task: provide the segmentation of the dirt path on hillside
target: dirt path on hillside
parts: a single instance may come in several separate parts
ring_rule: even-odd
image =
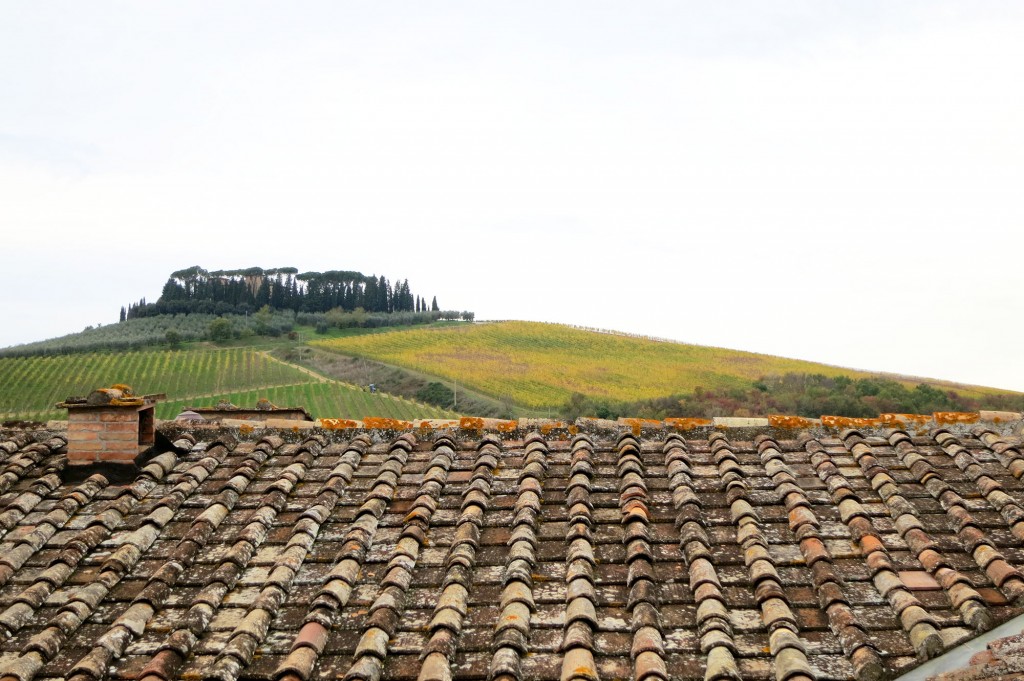
[[[273,356],[268,351],[261,351],[258,353],[270,360],[287,366],[297,370],[314,378],[319,382],[338,382],[299,364],[292,363]]]
[[[356,390],[367,391],[367,386],[346,381],[325,375],[307,367],[280,359],[271,355],[265,351],[261,351],[267,358],[298,370],[310,376],[315,378],[322,383],[333,383]],[[406,396],[388,393],[378,389],[374,394],[394,399],[402,400],[423,406],[423,404]]]
[[[361,391],[366,391],[366,386],[352,383],[327,376],[307,367],[280,359],[271,355],[265,351],[261,351],[267,358],[298,370],[310,376],[315,378],[322,383],[331,383]],[[379,389],[373,394],[388,399],[407,403],[415,405],[421,408],[438,408],[406,396],[388,393]]]

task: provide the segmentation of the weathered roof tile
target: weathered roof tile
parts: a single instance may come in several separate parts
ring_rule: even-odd
[[[779,674],[793,681],[823,671],[838,679],[873,681],[910,663],[907,655],[930,658],[972,629],[982,629],[1019,611],[1009,603],[1024,597],[1024,484],[1024,459],[1005,438],[1006,425],[973,434],[954,424],[928,437],[866,426],[839,439],[818,430],[796,439],[776,440],[780,431],[746,431],[624,429],[625,438],[594,425],[587,437],[569,441],[562,430],[524,437],[513,430],[481,441],[479,431],[416,431],[426,439],[338,429],[302,443],[305,434],[281,433],[256,441],[212,443],[200,433],[188,454],[150,466],[134,484],[104,491],[100,481],[52,487],[52,470],[30,463],[50,455],[43,446],[24,452],[29,466],[0,500],[0,576],[10,599],[0,603],[0,627],[19,635],[0,652],[33,676],[48,677],[57,659],[83,681],[114,673],[165,681],[200,672],[226,681],[256,675],[307,681],[318,673],[351,678],[524,678],[547,666],[566,678],[733,678]]]

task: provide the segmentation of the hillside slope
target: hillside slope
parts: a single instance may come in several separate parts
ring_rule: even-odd
[[[165,393],[168,399],[157,406],[157,417],[166,419],[173,418],[186,406],[212,406],[225,399],[241,407],[253,407],[258,399],[265,397],[279,406],[302,406],[316,417],[360,419],[371,415],[405,419],[455,416],[451,411],[380,393],[371,393],[359,387],[326,378],[303,368],[283,362],[255,349],[238,347],[220,349],[158,350],[128,353],[91,353],[48,357],[0,358],[0,421],[65,419],[68,412],[54,407],[55,403],[73,395],[85,395],[97,387],[127,382],[141,393]]]
[[[196,315],[140,319],[103,327],[103,339],[91,331],[19,348],[0,361],[0,421],[64,418],[54,403],[74,394],[85,394],[96,387],[124,381],[144,393],[166,393],[169,399],[158,408],[160,418],[172,418],[185,405],[206,406],[224,399],[247,407],[263,396],[282,406],[304,406],[315,416],[349,418],[388,416],[405,419],[453,416],[455,412],[510,418],[521,416],[639,416],[643,417],[743,415],[768,414],[871,416],[886,412],[921,413],[986,409],[1024,411],[1024,394],[934,380],[881,374],[765,355],[531,322],[470,323],[452,322],[431,325],[341,328],[304,325],[285,313],[273,313],[271,322],[217,342],[205,339]],[[126,352],[111,352],[137,336],[148,349]],[[163,342],[164,349],[150,349],[175,330],[175,343]],[[375,394],[364,388],[375,383]],[[98,344],[104,351],[86,350]],[[39,355],[17,356],[31,350]]]
[[[589,331],[561,325],[527,322],[500,322],[443,328],[424,328],[313,341],[311,345],[346,355],[371,359],[454,380],[497,398],[506,398],[530,408],[551,408],[566,403],[574,393],[621,402],[633,402],[692,392],[699,388],[707,390],[745,389],[762,377],[789,374],[819,374],[830,377],[844,376],[856,379],[882,375],[804,361],[738,351]],[[998,390],[925,379],[889,376],[908,386],[922,383],[973,398],[1006,393]]]

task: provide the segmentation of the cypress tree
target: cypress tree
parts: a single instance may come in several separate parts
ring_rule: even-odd
[[[272,308],[281,309],[284,307],[284,287],[280,273],[278,274],[275,279],[270,282],[270,298],[269,303]]]
[[[437,302],[436,297],[434,295],[431,306],[431,311],[439,311],[440,309]]]
[[[270,303],[270,298],[271,294],[270,287],[270,283],[268,278],[264,278],[261,283],[255,297],[255,304],[258,309]]]
[[[378,311],[378,286],[376,277],[372,276],[366,281],[363,290],[363,309],[371,312]]]
[[[408,281],[406,278],[400,285],[400,306],[396,306],[397,309],[401,311],[412,311],[414,307],[413,303],[413,299]]]
[[[385,276],[381,275],[378,285],[379,289],[379,307],[378,311],[385,312],[391,312],[393,309],[393,293],[392,288]]]

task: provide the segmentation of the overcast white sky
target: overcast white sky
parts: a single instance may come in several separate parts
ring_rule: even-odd
[[[1021,229],[1024,221],[1024,5],[1018,2],[463,2],[0,2],[0,346],[45,338],[116,320],[119,306],[144,296],[153,301],[170,271],[197,264],[207,268],[295,266],[301,270],[347,269],[409,279],[414,291],[487,319],[526,319],[580,324],[807,359],[1024,390]]]

